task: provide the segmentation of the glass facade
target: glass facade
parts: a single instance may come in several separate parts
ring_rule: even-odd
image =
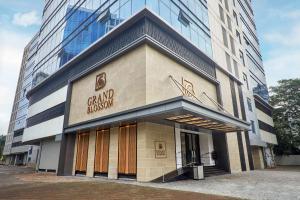
[[[53,0],[46,3],[43,15],[43,22],[40,31],[36,64],[34,68],[34,75],[33,84],[35,85],[56,71],[72,58],[77,55],[98,39],[110,31],[119,24],[142,9],[146,7],[158,15],[177,31],[190,41],[210,57],[212,53],[210,33],[209,27],[207,5],[206,0],[64,0],[66,1]]]
[[[14,130],[17,130],[25,127],[29,103],[28,99],[26,97],[27,92],[31,89],[32,85],[33,74],[33,70],[35,63],[35,58],[37,46],[37,37],[35,36],[29,44],[28,50],[26,53],[25,57],[26,61],[25,60],[25,65],[21,86],[21,88],[19,92],[19,98],[18,102],[16,102],[18,106],[17,105],[16,117],[15,121]]]

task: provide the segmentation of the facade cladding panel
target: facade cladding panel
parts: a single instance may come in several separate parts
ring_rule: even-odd
[[[61,175],[84,173],[88,176],[94,176],[94,163],[96,138],[98,131],[109,130],[108,151],[108,163],[106,175],[110,178],[121,176],[136,177],[138,181],[150,181],[161,176],[160,166],[167,166],[165,173],[176,170],[177,166],[183,166],[182,160],[193,161],[187,156],[190,148],[198,148],[201,153],[208,155],[209,159],[200,158],[195,160],[207,160],[204,165],[213,166],[231,173],[253,169],[253,158],[260,158],[268,141],[262,141],[258,131],[248,133],[250,121],[254,121],[258,129],[260,126],[254,108],[249,112],[247,103],[254,102],[253,94],[259,95],[267,105],[268,95],[251,4],[248,0],[225,1],[185,0],[69,0],[63,1],[54,0],[45,2],[42,25],[35,43],[36,54],[29,53],[33,59],[22,83],[25,93],[33,87],[26,97],[30,98],[20,104],[19,112],[15,112],[15,117],[27,121],[22,141],[28,143],[40,143],[40,152],[37,169],[55,171]],[[86,110],[86,100],[81,98],[95,94],[94,85],[95,78],[98,73],[105,74],[105,87],[115,88],[116,95],[111,108],[97,113],[89,114]],[[129,153],[134,155],[129,164],[137,169],[133,171],[118,171],[118,161],[126,158],[118,154],[118,145],[128,145],[118,143],[119,129],[113,120],[122,120],[117,123],[133,128],[137,136],[132,137],[136,147],[130,145],[125,149],[132,149]],[[179,107],[175,113],[181,113],[182,120],[177,119],[173,112],[164,110],[150,116],[162,104],[166,105],[179,97],[178,93],[201,102],[203,114],[197,110],[199,105],[195,104],[189,111]],[[167,150],[167,155],[153,155],[150,163],[144,161],[147,155],[153,154],[153,146]],[[202,116],[211,122],[200,130],[191,122],[197,119],[199,125]],[[169,83],[172,79],[178,89],[187,87],[189,91],[177,91],[175,86]],[[212,153],[215,149],[220,160],[214,161]],[[85,140],[78,136],[79,130],[84,129]],[[78,161],[77,151],[84,151],[84,156]],[[175,100],[187,106],[193,102]],[[230,45],[220,44],[220,41],[230,41]],[[163,67],[164,71],[158,75],[154,73]],[[194,143],[194,147],[184,146],[188,142]],[[127,89],[134,91],[130,99]],[[173,155],[176,149],[181,149],[180,154]],[[134,115],[143,117],[133,119],[129,117]],[[217,119],[228,119],[221,124]],[[252,151],[250,146],[261,146]],[[53,158],[51,163],[45,156]],[[216,114],[208,117],[209,112]],[[221,9],[222,16],[217,15]],[[79,161],[81,167],[75,166]],[[201,145],[197,145],[199,137]],[[137,86],[145,88],[139,90]],[[26,117],[29,104],[29,111]]]

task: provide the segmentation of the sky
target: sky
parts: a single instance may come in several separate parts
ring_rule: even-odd
[[[279,79],[296,78],[300,77],[300,0],[253,0],[254,10],[257,26],[257,30],[260,42],[268,86],[275,86]],[[26,45],[38,30],[41,23],[41,18],[44,0],[0,0],[0,135],[7,133],[8,125],[15,93],[17,81],[22,59],[23,50]]]

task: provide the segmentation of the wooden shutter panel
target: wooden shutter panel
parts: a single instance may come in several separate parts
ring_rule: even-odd
[[[96,136],[96,142],[95,163],[95,167],[94,171],[96,172],[103,173],[107,173],[108,171],[108,164],[109,146],[109,130],[100,130],[102,131],[97,131]]]
[[[126,174],[135,175],[136,173],[136,125],[132,125],[128,126],[120,127],[119,132],[119,161],[118,172],[121,174]]]
[[[79,133],[77,137],[77,149],[76,162],[75,171],[86,172],[87,166],[88,151],[89,141],[89,133]]]

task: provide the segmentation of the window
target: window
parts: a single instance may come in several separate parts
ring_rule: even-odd
[[[26,89],[27,88],[23,89],[23,95],[21,96],[25,97],[26,93]]]
[[[186,14],[184,12],[180,11],[178,18],[178,19],[185,27],[189,26],[190,23],[188,18]]]
[[[236,53],[234,41],[233,37],[230,35],[230,39],[231,49],[233,55],[236,55]]]
[[[253,133],[256,133],[255,126],[255,124],[253,120],[251,120],[251,128]]]
[[[231,32],[232,31],[232,27],[231,20],[228,14],[227,17],[227,22],[228,28]]]
[[[31,146],[28,154],[31,155],[33,150],[33,147]]]
[[[235,0],[233,0],[233,5],[236,6],[236,4]]]
[[[224,0],[226,10],[229,12],[229,7],[228,0]]]
[[[229,54],[225,52],[227,67],[227,68],[231,73],[232,71],[232,69],[230,55]]]
[[[248,90],[249,90],[249,87],[247,75],[244,73],[243,74],[243,80]]]
[[[240,44],[242,44],[240,33],[239,34],[238,30],[236,30],[236,36],[238,39]]]
[[[245,66],[245,64],[244,55],[242,51],[240,49],[240,59],[244,66]]]
[[[235,11],[233,11],[233,16],[235,20],[237,27],[239,25],[238,20],[238,19],[237,15]]]
[[[222,29],[223,41],[225,46],[228,47],[228,43],[227,34],[225,29],[222,25]]]
[[[220,19],[221,19],[224,24],[225,22],[225,20],[223,8],[219,5],[219,9]]]
[[[234,69],[235,71],[235,75],[238,79],[239,77],[239,73],[238,66],[237,62],[233,59]]]
[[[253,111],[252,106],[251,99],[249,98],[247,98],[247,102],[249,111],[253,112],[251,111]]]

